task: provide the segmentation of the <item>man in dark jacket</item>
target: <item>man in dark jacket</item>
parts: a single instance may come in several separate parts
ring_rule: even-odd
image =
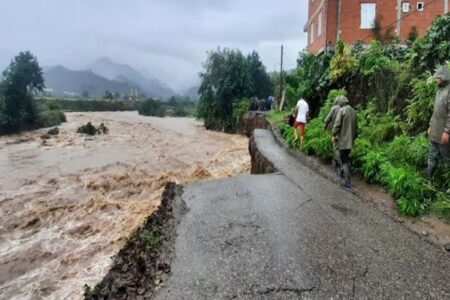
[[[450,69],[446,66],[442,66],[437,69],[434,77],[439,87],[434,105],[433,114],[430,121],[430,125],[428,132],[430,143],[428,159],[428,167],[427,171],[428,179],[432,177],[437,167],[440,158],[446,164],[450,164],[450,145],[449,141],[450,127]]]
[[[324,121],[324,125],[325,129],[331,132],[333,130],[333,126],[335,122],[337,114],[340,109],[340,104],[339,104],[342,100],[342,96],[337,96],[334,101],[329,113],[326,117]],[[333,154],[332,163],[337,172],[338,176],[341,176],[341,167],[339,149],[336,142],[333,142]]]
[[[357,116],[355,111],[349,104],[348,98],[344,96],[341,96],[339,103],[341,107],[337,114],[336,119],[333,126],[332,135],[332,141],[337,143],[337,147],[338,147],[344,175],[345,183],[343,186],[347,188],[351,188],[352,187],[350,179],[350,153],[355,141],[357,134]]]

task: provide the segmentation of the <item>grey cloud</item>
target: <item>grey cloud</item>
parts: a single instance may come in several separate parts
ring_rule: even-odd
[[[285,44],[286,55],[294,62],[298,52],[306,46],[306,36],[301,30],[307,18],[307,0],[282,0],[278,1],[258,0],[138,0],[131,1],[111,0],[2,0],[0,11],[0,34],[6,42],[0,46],[0,67],[4,67],[5,61],[9,61],[11,54],[28,49],[37,55],[42,65],[62,64],[72,68],[81,69],[94,59],[103,56],[108,56],[115,61],[129,64],[176,87],[182,86],[198,80],[197,76],[208,50],[215,49],[219,46],[240,48],[244,52],[257,50],[269,70],[274,70],[279,60],[279,50],[281,43]]]

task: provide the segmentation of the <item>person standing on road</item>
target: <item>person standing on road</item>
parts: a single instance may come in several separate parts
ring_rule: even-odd
[[[295,136],[294,141],[295,143],[298,139],[299,135],[300,135],[301,146],[303,145],[305,130],[305,128],[309,111],[309,106],[307,102],[302,98],[297,102],[296,109],[297,115],[296,120],[293,127],[294,129],[294,136]],[[298,128],[300,128],[300,133],[298,132]]]
[[[337,114],[336,119],[333,126],[332,135],[332,141],[337,144],[337,148],[339,149],[340,158],[344,175],[345,183],[342,185],[347,188],[351,188],[352,187],[350,179],[350,153],[355,141],[357,134],[357,116],[355,111],[350,105],[347,96],[340,96],[339,102],[340,108]]]
[[[449,140],[450,130],[450,69],[446,66],[439,67],[434,75],[435,80],[439,87],[439,89],[436,94],[433,113],[430,122],[430,126],[428,130],[429,141],[430,141],[428,160],[427,176],[430,180],[435,172],[440,158],[445,164],[450,164],[450,144]]]
[[[335,123],[336,118],[337,114],[340,109],[339,101],[342,101],[341,96],[337,96],[334,101],[330,111],[326,117],[324,122],[324,126],[325,130],[332,132],[334,123]],[[336,142],[333,142],[333,151],[332,164],[336,171],[338,176],[341,176],[341,171],[342,173],[340,158],[339,149]]]

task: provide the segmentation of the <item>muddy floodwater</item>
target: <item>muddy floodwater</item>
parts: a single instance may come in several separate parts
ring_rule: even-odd
[[[39,138],[47,130],[41,130],[0,138],[0,299],[82,299],[84,284],[94,285],[105,275],[112,261],[112,257],[124,244],[127,238],[158,205],[164,184],[168,181],[187,183],[248,173],[250,168],[250,157],[248,153],[248,139],[242,136],[206,131],[199,122],[188,118],[156,118],[139,116],[136,112],[103,112],[99,113],[67,113],[68,122],[60,126],[60,135],[44,141]],[[103,123],[109,128],[109,134],[92,137],[76,133],[76,128],[89,121],[96,125]]]

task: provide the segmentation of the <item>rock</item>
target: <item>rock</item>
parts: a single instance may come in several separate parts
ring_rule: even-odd
[[[48,134],[43,134],[43,136],[42,134],[40,138],[43,140],[46,140],[51,138],[52,137]]]
[[[444,249],[449,252],[450,252],[450,243],[448,243],[444,245]]]
[[[427,236],[430,234],[426,231],[423,231],[422,230],[421,235],[426,237]]]
[[[53,128],[49,130],[48,130],[47,134],[50,135],[58,135],[59,133],[59,129],[60,128],[57,127]]]

